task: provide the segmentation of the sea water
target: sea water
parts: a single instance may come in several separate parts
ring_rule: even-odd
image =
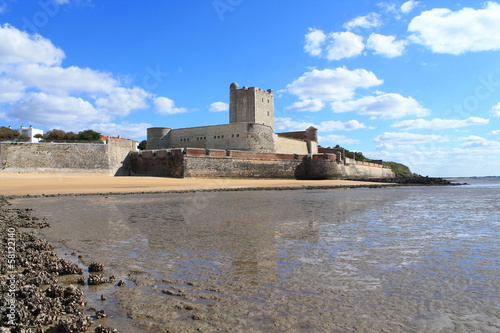
[[[97,260],[105,265],[105,276],[113,275],[126,282],[126,286],[105,285],[84,289],[91,306],[106,308],[112,317],[103,322],[127,332],[202,331],[327,332],[374,331],[407,332],[500,332],[500,183],[498,179],[460,179],[471,185],[358,189],[215,192],[174,194],[123,195],[17,199],[15,206],[36,208],[36,215],[48,217],[53,227],[40,231],[42,236],[57,245],[60,252],[84,266]],[[99,294],[108,295],[108,301],[100,301]]]

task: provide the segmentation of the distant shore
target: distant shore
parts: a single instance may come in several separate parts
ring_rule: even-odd
[[[8,197],[71,195],[96,195],[119,194],[146,193],[220,191],[259,190],[317,189],[326,189],[360,187],[375,187],[398,186],[397,184],[383,182],[348,180],[305,180],[283,179],[189,179],[154,177],[115,177],[107,175],[93,174],[0,174],[0,195]]]

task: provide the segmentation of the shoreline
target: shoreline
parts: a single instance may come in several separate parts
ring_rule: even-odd
[[[53,197],[66,196],[95,196],[143,194],[182,193],[211,192],[290,190],[324,190],[358,188],[379,188],[405,186],[429,186],[460,185],[462,184],[416,183],[396,183],[390,180],[306,180],[284,179],[241,179],[219,178],[187,178],[137,177],[116,177],[108,175],[68,174],[0,174],[0,196],[10,199],[23,198]]]

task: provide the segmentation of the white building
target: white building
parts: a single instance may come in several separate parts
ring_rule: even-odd
[[[30,138],[29,142],[33,143],[37,143],[41,140],[40,139],[33,137],[38,134],[44,135],[42,134],[44,134],[43,130],[34,128],[30,125],[29,127],[21,126],[21,128],[19,129],[15,129],[21,134],[19,135],[24,135]]]

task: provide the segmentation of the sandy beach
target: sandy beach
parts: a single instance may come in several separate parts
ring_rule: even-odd
[[[114,177],[109,175],[83,174],[0,174],[0,195],[10,196],[33,195],[78,194],[117,193],[167,192],[174,191],[211,190],[254,188],[292,188],[323,187],[327,188],[340,187],[369,186],[383,186],[391,184],[341,180],[305,180],[283,179],[185,179],[154,177]]]

